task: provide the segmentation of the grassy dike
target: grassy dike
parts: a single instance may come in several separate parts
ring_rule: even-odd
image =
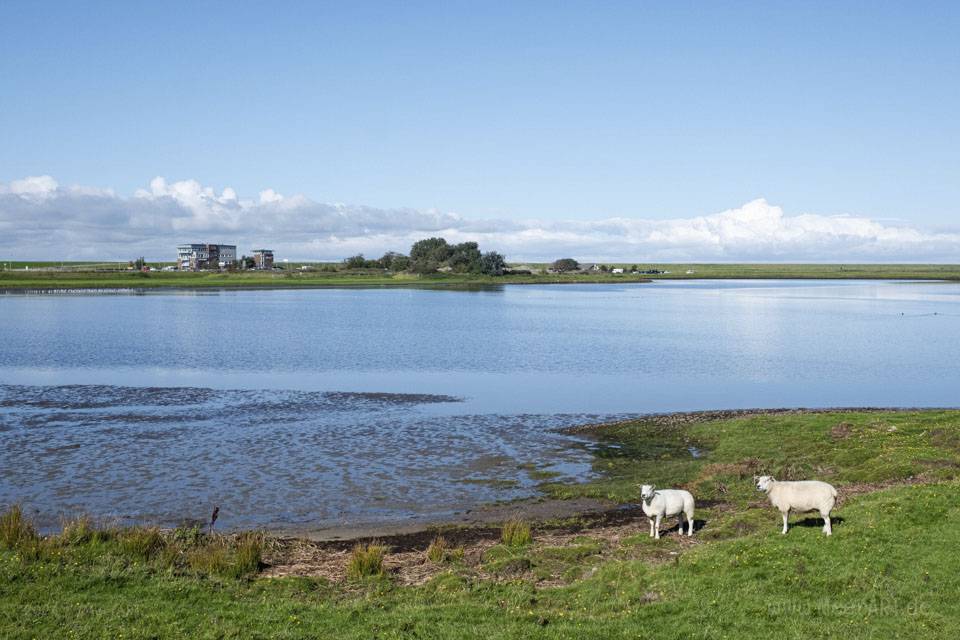
[[[117,289],[175,289],[262,288],[273,289],[288,288],[373,287],[460,287],[520,284],[639,282],[650,282],[649,276],[635,275],[586,274],[489,276],[465,274],[432,274],[424,275],[362,271],[326,272],[318,271],[254,272],[155,272],[147,273],[120,271],[0,271],[0,290],[27,291]]]
[[[439,530],[446,541],[401,553],[387,542],[340,553],[347,570],[342,578],[298,575],[270,577],[277,564],[290,563],[291,543],[251,534],[210,537],[197,530],[93,529],[85,519],[69,523],[62,534],[39,539],[11,509],[0,523],[0,637],[249,638],[609,638],[613,637],[708,638],[953,638],[960,632],[960,411],[847,411],[695,414],[662,417],[583,429],[595,441],[598,481],[577,485],[545,484],[545,491],[558,497],[595,496],[625,504],[620,510],[533,525],[531,541],[523,523],[513,520],[494,540],[459,530]],[[832,537],[823,537],[817,518],[794,515],[789,535],[779,535],[779,516],[753,487],[752,475],[769,472],[781,479],[816,477],[833,482],[841,492]],[[679,539],[674,530],[655,543],[633,506],[639,481],[690,488],[699,499],[694,539]],[[407,581],[390,568],[392,555],[422,568],[420,579]]]
[[[460,287],[512,284],[613,283],[692,279],[849,279],[960,280],[960,265],[832,264],[637,264],[641,270],[668,271],[660,274],[614,274],[602,272],[492,276],[441,273],[425,275],[368,270],[346,271],[301,271],[292,264],[288,270],[275,272],[158,272],[143,273],[123,270],[105,271],[87,270],[81,265],[58,271],[51,262],[44,269],[37,266],[45,263],[34,263],[30,269],[0,269],[0,290],[44,291],[48,290],[181,288],[185,289],[232,288],[390,287],[397,286]],[[626,264],[609,266],[632,267]]]

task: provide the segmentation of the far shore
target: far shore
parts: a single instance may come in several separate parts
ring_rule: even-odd
[[[516,272],[500,276],[445,273],[425,274],[397,273],[376,269],[338,269],[332,265],[290,264],[273,271],[211,272],[174,272],[161,270],[140,272],[122,269],[94,270],[82,264],[36,263],[14,263],[18,268],[0,269],[0,292],[19,292],[40,293],[170,289],[195,290],[241,289],[403,287],[462,288],[513,285],[650,283],[659,280],[733,280],[746,279],[769,280],[881,280],[960,281],[960,265],[912,264],[616,264],[604,265],[609,271],[548,273],[544,264],[522,265],[533,270],[529,273]],[[613,273],[614,269],[623,269],[624,273]]]

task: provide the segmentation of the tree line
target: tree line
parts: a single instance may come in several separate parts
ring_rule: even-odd
[[[495,251],[481,252],[477,242],[465,242],[457,244],[450,244],[443,238],[434,237],[421,240],[413,244],[408,255],[395,252],[388,252],[378,259],[367,259],[361,253],[343,260],[343,266],[348,269],[372,268],[426,274],[441,272],[450,272],[462,274],[491,275],[496,276],[503,275],[506,269],[505,257]]]

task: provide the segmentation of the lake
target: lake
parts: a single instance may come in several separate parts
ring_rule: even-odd
[[[23,502],[43,527],[54,526],[63,515],[84,512],[125,522],[174,523],[207,517],[213,505],[220,505],[222,526],[294,529],[440,519],[483,502],[532,496],[545,472],[567,481],[591,475],[590,442],[562,433],[561,427],[654,412],[730,408],[863,406],[950,407],[960,406],[960,283],[854,281],[661,281],[649,284],[517,286],[464,291],[429,289],[354,289],[170,291],[118,294],[0,294],[0,503]]]

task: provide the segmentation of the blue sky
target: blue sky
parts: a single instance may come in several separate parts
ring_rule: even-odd
[[[713,215],[761,198],[792,216],[844,214],[935,234],[960,234],[960,3],[424,3],[150,3],[43,3],[6,0],[0,7],[0,186],[31,176],[52,176],[60,189],[72,184],[111,190],[116,197],[129,199],[158,175],[170,184],[191,180],[220,194],[225,187],[254,200],[265,189],[319,203],[456,215],[470,221],[541,221],[537,228],[620,218],[657,221]]]

